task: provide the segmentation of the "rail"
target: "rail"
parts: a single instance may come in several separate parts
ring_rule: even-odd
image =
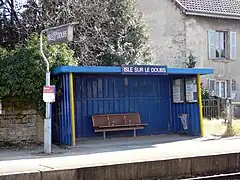
[[[240,179],[240,172],[236,173],[224,174],[209,176],[201,177],[197,177],[185,179],[181,179],[184,180],[235,180]]]

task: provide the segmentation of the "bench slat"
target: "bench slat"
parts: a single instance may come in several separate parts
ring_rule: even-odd
[[[107,126],[99,126],[96,128],[108,128],[121,127],[136,127],[141,126],[145,126],[148,124],[132,124],[130,125],[121,125]]]
[[[109,126],[110,125],[109,120],[109,119],[108,115],[102,115],[100,116],[92,116],[93,127],[104,126]]]
[[[139,129],[144,129],[144,127],[127,127],[125,128],[114,128],[110,129],[112,128],[106,129],[95,129],[95,132],[103,132],[118,131],[130,130]]]
[[[139,114],[127,114],[126,117],[126,124],[141,124],[141,122]]]

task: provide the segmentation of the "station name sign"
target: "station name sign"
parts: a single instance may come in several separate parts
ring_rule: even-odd
[[[122,74],[125,75],[166,75],[168,74],[167,70],[167,66],[156,66],[140,65],[122,65]]]
[[[69,42],[73,40],[73,26],[71,25],[64,25],[66,26],[62,26],[54,29],[51,29],[46,32],[47,34],[47,38],[48,44],[56,44],[65,42]]]

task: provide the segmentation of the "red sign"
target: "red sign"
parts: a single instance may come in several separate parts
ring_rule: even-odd
[[[55,90],[54,86],[44,86],[43,91],[43,93],[54,93],[55,91]]]

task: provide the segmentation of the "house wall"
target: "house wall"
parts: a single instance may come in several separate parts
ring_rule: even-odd
[[[161,4],[158,0],[138,0],[137,6],[139,10],[143,12],[143,16],[146,23],[149,28],[152,48],[156,54],[153,63],[156,64],[164,64],[171,66],[179,67],[184,66],[187,58],[191,51],[197,59],[196,67],[214,68],[215,74],[201,77],[204,87],[208,88],[209,80],[210,78],[217,79],[230,80],[234,79],[237,84],[237,92],[231,94],[232,98],[236,100],[240,100],[240,76],[238,72],[238,68],[240,64],[240,52],[239,48],[240,36],[240,25],[237,20],[223,19],[211,18],[195,16],[185,16],[172,0],[161,0]],[[223,30],[236,32],[237,36],[237,59],[233,61],[223,62],[208,60],[208,30]],[[240,116],[240,110],[236,110],[236,115]]]
[[[153,64],[167,64],[168,66],[179,67],[183,67],[183,61],[185,61],[186,44],[185,33],[185,16],[175,4],[170,0],[161,0],[161,2],[158,0],[137,0],[137,8],[143,12],[143,16],[146,23],[149,29],[149,34],[151,39],[150,41],[152,49],[155,53]]]
[[[235,20],[220,19],[214,18],[201,17],[193,16],[188,16],[186,19],[186,42],[187,52],[192,51],[194,56],[196,57],[198,62],[196,66],[203,67],[209,67],[214,68],[214,75],[205,76],[205,78],[202,78],[205,87],[208,87],[208,78],[219,79],[232,79],[236,80],[237,86],[237,91],[235,96],[231,96],[236,100],[240,100],[240,75],[239,71],[240,63],[240,26],[239,21]],[[216,60],[209,60],[208,55],[208,30],[215,30],[232,31],[236,32],[237,40],[237,59],[235,60],[222,61]],[[236,109],[236,115],[239,115],[240,111]]]

